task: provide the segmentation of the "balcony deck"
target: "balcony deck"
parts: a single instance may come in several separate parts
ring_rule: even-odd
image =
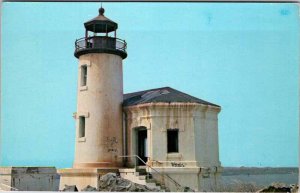
[[[124,59],[127,57],[126,49],[127,45],[125,41],[120,39],[111,37],[103,36],[92,36],[94,37],[82,38],[81,38],[75,41],[75,50],[74,54],[78,59],[80,55],[91,53],[105,53],[114,54],[118,55]]]

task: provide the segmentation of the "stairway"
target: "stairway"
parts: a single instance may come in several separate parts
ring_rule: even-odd
[[[149,173],[147,173],[146,169],[126,168],[122,168],[124,169],[119,169],[120,176],[123,178],[131,181],[138,184],[145,185],[150,188],[154,188],[160,190],[160,191],[164,191],[165,187],[158,182],[154,179],[153,179],[151,174]]]

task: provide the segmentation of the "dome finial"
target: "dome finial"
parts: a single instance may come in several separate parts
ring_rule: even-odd
[[[102,15],[103,15],[105,11],[103,7],[102,6],[102,1],[101,3],[101,8],[99,10],[99,14]]]

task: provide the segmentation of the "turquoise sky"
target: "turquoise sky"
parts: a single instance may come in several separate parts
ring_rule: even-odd
[[[118,37],[128,41],[128,57],[124,61],[124,92],[131,92],[165,86],[169,86],[194,96],[221,105],[222,110],[219,116],[219,135],[220,157],[223,166],[298,166],[298,143],[299,103],[298,99],[299,63],[299,11],[295,4],[203,3],[104,3],[105,15],[119,24]],[[83,23],[97,15],[101,3],[3,3],[2,18],[2,59],[2,103],[1,142],[2,148],[1,165],[22,166],[20,165],[71,167],[74,156],[75,126],[72,114],[76,109],[77,59],[73,56],[75,39],[84,36]]]

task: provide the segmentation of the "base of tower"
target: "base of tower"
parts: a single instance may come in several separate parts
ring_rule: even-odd
[[[67,185],[76,185],[77,188],[79,192],[80,191],[89,185],[93,187],[98,188],[100,177],[110,172],[117,173],[119,169],[120,168],[110,168],[106,169],[100,168],[82,168],[78,169],[72,168],[66,168],[64,169],[58,169],[57,171],[60,176],[60,179],[59,190],[63,190],[66,184]]]
[[[101,168],[108,169],[113,168],[111,169],[118,168],[119,168],[123,166],[123,163],[121,162],[117,163],[119,162],[97,162],[93,163],[75,163],[73,164],[73,168],[80,168],[78,169],[83,168],[96,168],[100,169]]]

